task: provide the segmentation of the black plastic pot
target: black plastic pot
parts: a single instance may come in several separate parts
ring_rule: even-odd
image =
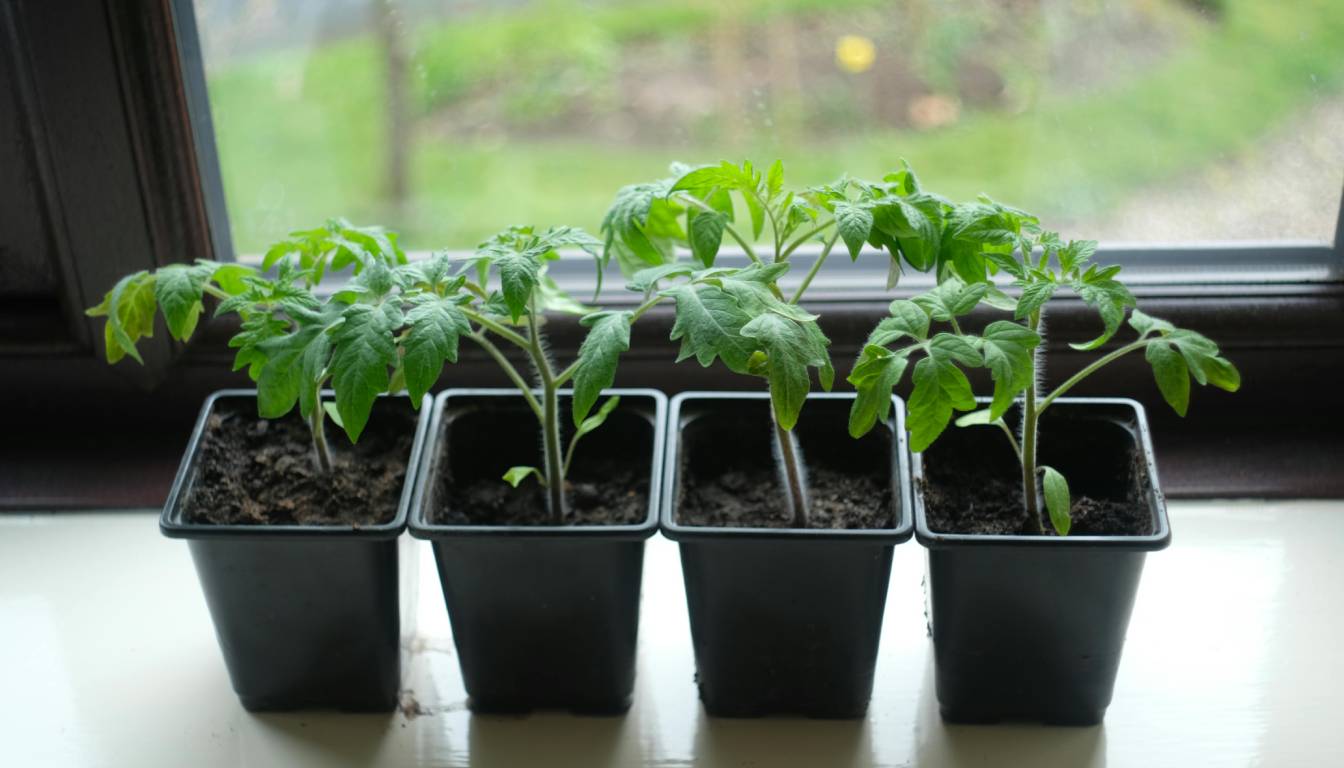
[[[585,436],[575,457],[575,475],[591,457],[626,455],[649,466],[648,515],[636,524],[544,526],[454,525],[432,522],[432,512],[453,499],[436,500],[439,476],[446,471],[453,477],[500,475],[510,466],[540,464],[537,420],[514,389],[450,389],[437,397],[409,525],[413,537],[431,540],[471,709],[478,712],[525,712],[537,709],[562,709],[585,714],[618,714],[628,709],[633,691],[644,543],[655,530],[667,398],[659,391],[643,389],[610,389],[605,394],[620,395],[621,403],[601,428]],[[562,397],[561,414],[568,419],[567,391]]]
[[[361,528],[294,525],[223,525],[187,522],[201,442],[210,415],[221,400],[242,400],[255,410],[256,390],[239,389],[217,391],[206,400],[161,516],[160,529],[166,537],[187,539],[234,690],[247,710],[339,709],[349,711],[389,711],[398,704],[400,676],[400,612],[397,538],[405,526],[415,472],[429,420],[428,398],[421,412],[407,467],[406,483],[395,515],[386,523]]]
[[[682,477],[734,468],[732,462],[771,464],[773,431],[766,393],[688,392],[672,399],[661,520],[664,536],[679,542],[701,701],[710,715],[741,717],[790,714],[822,718],[854,718],[864,716],[871,694],[894,545],[910,538],[912,525],[903,403],[897,398],[886,431],[876,430],[858,442],[848,435],[846,425],[853,394],[811,394],[796,430],[805,461],[823,461],[861,471],[880,472],[891,478],[895,526],[889,529],[847,530],[740,528],[683,525],[679,521]]]
[[[1135,488],[1148,500],[1152,516],[1152,532],[1133,536],[1037,536],[934,533],[928,526],[921,492],[915,494],[916,537],[928,550],[927,595],[935,657],[937,695],[944,720],[973,723],[1026,720],[1062,725],[1092,725],[1102,721],[1111,699],[1125,636],[1146,553],[1167,547],[1170,531],[1143,406],[1130,399],[1060,398],[1043,417],[1041,463],[1056,467],[1068,478],[1073,496],[1121,497]],[[987,429],[950,429],[926,454],[914,456],[913,469],[917,490],[925,483],[924,465],[943,455],[975,455],[1009,473],[1017,463],[1002,433]]]

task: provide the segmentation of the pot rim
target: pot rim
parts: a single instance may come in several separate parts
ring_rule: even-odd
[[[1134,415],[1133,428],[1149,478],[1148,504],[1154,519],[1154,532],[1146,535],[1111,535],[1065,536],[1006,534],[944,533],[933,531],[929,528],[922,493],[914,493],[915,535],[920,544],[929,549],[972,547],[1025,547],[1094,548],[1128,551],[1156,551],[1166,548],[1171,543],[1171,533],[1164,495],[1161,489],[1144,405],[1131,398],[1115,397],[1059,397],[1052,406],[1086,407],[1095,405],[1124,407],[1132,410]],[[921,484],[924,478],[922,452],[912,455],[912,484]],[[978,397],[977,402],[988,404],[992,398]]]
[[[659,524],[663,536],[675,541],[742,540],[851,542],[857,544],[898,544],[910,539],[913,531],[912,496],[910,477],[910,454],[908,450],[904,401],[892,394],[893,409],[888,421],[893,438],[891,467],[895,493],[894,497],[899,500],[896,524],[893,528],[871,529],[817,529],[702,526],[683,525],[674,520],[678,467],[678,446],[682,424],[681,413],[684,402],[700,400],[769,400],[769,392],[697,390],[683,392],[672,398],[664,458],[663,497],[660,504]],[[807,395],[808,400],[853,401],[858,394],[850,392],[814,392]]]
[[[653,404],[648,510],[643,520],[637,523],[614,525],[577,525],[555,526],[531,525],[473,525],[432,523],[428,521],[427,489],[431,480],[444,414],[451,399],[473,397],[522,398],[515,388],[449,388],[439,393],[434,399],[424,450],[420,453],[416,484],[410,505],[408,528],[413,538],[435,541],[465,538],[519,539],[524,538],[553,539],[582,538],[612,540],[645,540],[657,530],[658,501],[661,495],[661,472],[667,404],[666,394],[656,389],[615,387],[603,389],[600,395],[627,398],[648,398]],[[563,396],[572,396],[572,388],[562,388],[557,393]],[[623,401],[617,410],[624,410],[628,404]]]
[[[394,516],[386,522],[368,526],[316,525],[219,524],[186,522],[183,518],[183,509],[187,496],[186,491],[194,479],[200,444],[206,430],[209,416],[218,400],[244,398],[256,401],[257,388],[226,388],[211,393],[204,402],[160,516],[160,531],[165,537],[188,539],[312,539],[350,538],[364,540],[395,539],[405,528],[413,489],[416,484],[418,467],[429,422],[430,397],[423,398],[416,420],[415,434],[407,462],[406,476]],[[320,395],[324,398],[335,397],[332,390],[324,389]],[[383,394],[378,397],[404,397],[408,396]]]

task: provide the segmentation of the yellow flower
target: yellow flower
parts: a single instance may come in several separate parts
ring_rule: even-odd
[[[860,73],[868,70],[874,62],[876,53],[874,43],[870,38],[859,35],[844,35],[838,38],[836,45],[836,61],[839,67],[851,73]]]

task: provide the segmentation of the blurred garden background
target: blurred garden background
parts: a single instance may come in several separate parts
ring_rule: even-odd
[[[1037,213],[1067,233],[1116,241],[1331,240],[1344,181],[1344,3],[1339,0],[710,0],[194,0],[235,250],[252,254],[286,232],[337,215],[400,229],[410,249],[467,248],[508,223],[575,224],[594,230],[618,186],[662,176],[670,162],[783,158],[792,184],[827,182],[844,173],[875,179],[907,157],[929,187],[961,200],[983,191]]]

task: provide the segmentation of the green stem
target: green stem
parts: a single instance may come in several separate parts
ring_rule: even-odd
[[[1000,418],[995,423],[1005,434],[1015,454],[1021,463],[1023,457],[1022,450],[1018,444],[1016,439],[1011,430]]]
[[[784,249],[781,258],[786,259],[798,248],[814,236],[822,232],[827,228],[835,224],[834,218],[820,225],[796,239]]]
[[[543,418],[542,408],[531,392],[531,388],[521,374],[503,354],[501,350],[480,332],[469,333],[467,337],[479,345],[495,360],[519,391],[530,408],[539,419]]]
[[[1155,339],[1146,337],[1118,349],[1100,358],[1087,366],[1064,382],[1041,401],[1037,414],[1044,412],[1052,402],[1093,373],[1113,361],[1129,353],[1145,347]]]
[[[782,428],[774,417],[774,412],[772,407],[772,419],[774,423],[776,444],[778,448],[785,478],[785,489],[794,527],[807,529],[809,520],[806,489],[801,470],[801,460],[797,442],[793,432]]]
[[[1027,523],[1036,534],[1044,534],[1044,528],[1040,512],[1036,481],[1036,464],[1037,454],[1036,443],[1039,413],[1037,409],[1037,368],[1040,345],[1033,352],[1031,360],[1030,383],[1026,390],[1022,421],[1021,463],[1024,500],[1026,505]],[[1033,332],[1039,332],[1042,311],[1038,309],[1030,315],[1029,326]]]
[[[528,339],[493,320],[466,306],[460,308],[466,316],[502,338],[519,347],[530,352],[531,345]]]
[[[832,250],[838,237],[838,230],[825,244],[820,254],[804,278],[802,282],[789,303],[797,305],[804,293],[808,288]]]
[[[206,282],[203,287],[204,293],[221,300],[231,298],[230,295],[221,289]]]
[[[315,404],[309,418],[310,431],[320,471],[324,474],[329,474],[332,470],[333,464],[325,434],[324,426],[326,417],[325,409],[320,396],[321,391],[319,386],[317,395],[314,400]]]
[[[566,516],[564,489],[564,471],[559,429],[558,387],[552,367],[541,342],[540,331],[536,317],[535,301],[527,314],[529,332],[530,352],[540,380],[542,391],[542,407],[541,422],[548,502],[553,521],[558,524],[563,522]]]

